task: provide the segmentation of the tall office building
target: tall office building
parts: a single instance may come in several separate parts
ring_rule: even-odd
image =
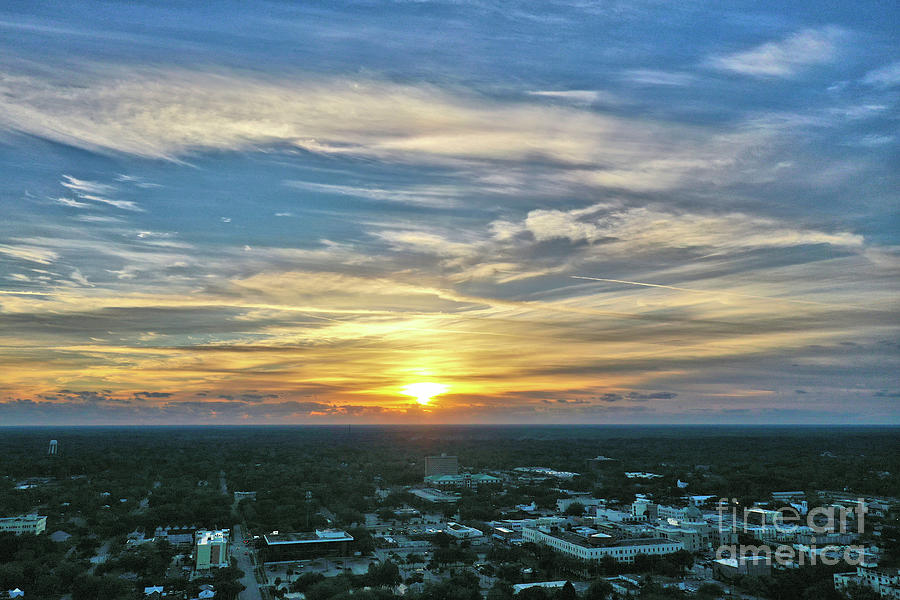
[[[229,530],[216,530],[212,531],[203,530],[195,532],[194,556],[195,554],[195,569],[202,570],[225,567],[229,566],[228,547],[228,540]]]
[[[445,454],[438,456],[425,457],[425,477],[433,476],[454,475],[458,475],[458,460],[456,456],[449,456]]]
[[[57,455],[58,451],[58,444],[57,440],[53,439],[55,440],[50,440],[49,444],[48,455],[53,456]]]

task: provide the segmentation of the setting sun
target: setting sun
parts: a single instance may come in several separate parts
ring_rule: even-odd
[[[402,388],[402,393],[406,395],[414,397],[419,404],[423,405],[427,405],[434,396],[444,393],[450,388],[443,384],[428,382],[422,382],[407,385]]]

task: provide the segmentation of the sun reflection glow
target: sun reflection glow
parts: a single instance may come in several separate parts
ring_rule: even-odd
[[[428,382],[422,382],[405,385],[402,389],[403,394],[414,397],[419,404],[426,405],[431,401],[433,397],[448,391],[449,387],[443,384]]]

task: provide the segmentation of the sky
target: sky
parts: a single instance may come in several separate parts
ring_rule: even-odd
[[[387,2],[3,2],[0,20],[0,425],[256,423],[621,423],[900,424],[898,177],[900,75],[899,6],[892,2],[737,2],[425,0]]]

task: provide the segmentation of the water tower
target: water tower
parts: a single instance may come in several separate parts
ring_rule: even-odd
[[[48,455],[53,456],[54,456],[58,454],[58,444],[57,440],[53,439],[54,440],[50,440],[49,444]]]

